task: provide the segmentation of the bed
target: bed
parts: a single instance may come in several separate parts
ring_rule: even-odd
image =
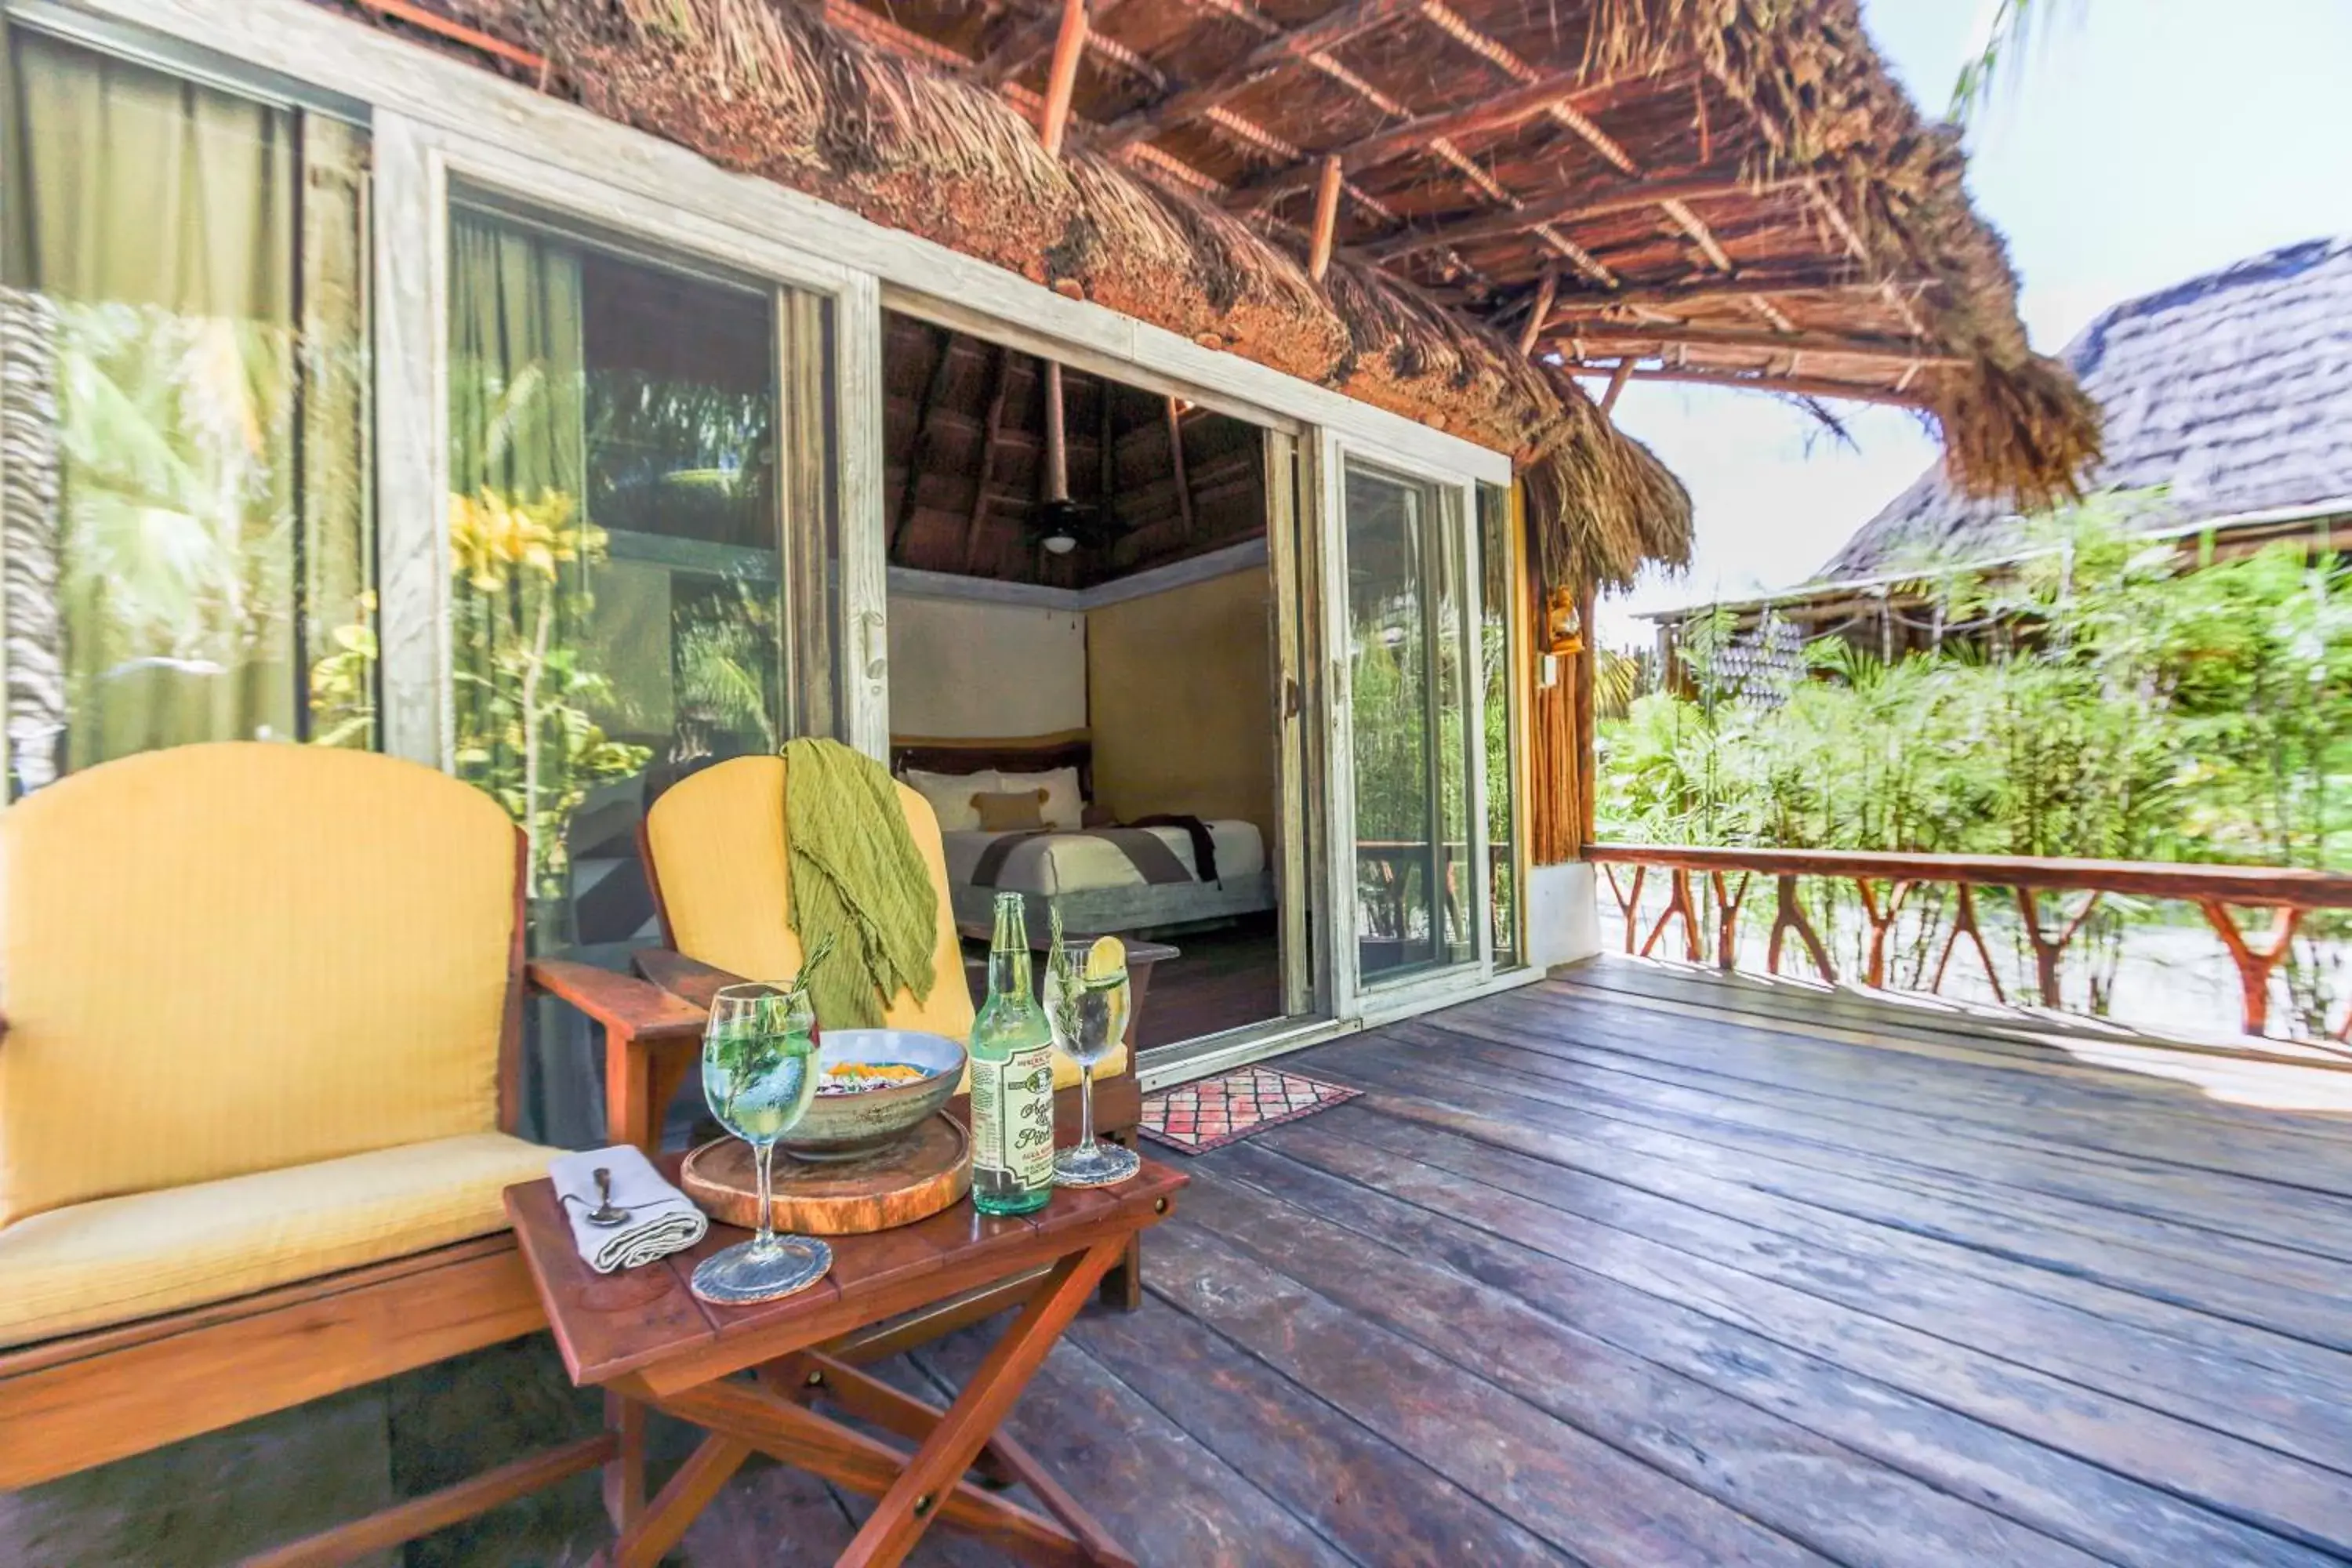
[[[1095,809],[1090,742],[1080,733],[1013,742],[893,742],[892,771],[931,799],[940,820],[955,918],[965,925],[987,923],[998,891],[1023,893],[1033,932],[1043,932],[1050,899],[1069,930],[1091,932],[1170,932],[1276,908],[1276,900],[1265,837],[1255,824],[1233,818],[1203,823],[1216,877],[1202,881],[1193,833],[1185,826],[1165,823],[1110,832]],[[1050,785],[1047,830],[989,832],[957,813],[967,795],[961,781],[971,780],[973,793]]]

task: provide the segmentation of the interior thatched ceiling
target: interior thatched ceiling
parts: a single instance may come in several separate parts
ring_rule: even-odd
[[[1257,537],[1265,529],[1262,432],[1244,421],[1079,371],[1063,369],[1067,494],[1084,510],[1078,549],[1059,556],[1044,550],[1041,499],[1046,491],[1047,408],[1043,362],[1034,356],[894,313],[887,317],[884,360],[886,484],[890,563],[919,570],[1081,589]]]

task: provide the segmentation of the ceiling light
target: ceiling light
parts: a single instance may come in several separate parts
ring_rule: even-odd
[[[1066,531],[1058,531],[1045,537],[1041,542],[1047,552],[1057,556],[1069,554],[1076,548],[1077,540]]]

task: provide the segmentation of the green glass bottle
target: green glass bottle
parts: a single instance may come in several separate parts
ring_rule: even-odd
[[[1031,963],[1023,896],[1016,892],[1000,892],[996,898],[987,991],[970,1039],[973,1205],[982,1214],[1022,1215],[1044,1207],[1052,1195],[1055,1135],[1052,1039],[1048,1020],[1031,989]]]

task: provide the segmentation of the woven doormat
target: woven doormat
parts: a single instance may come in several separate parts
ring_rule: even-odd
[[[1361,1092],[1271,1067],[1251,1066],[1181,1085],[1146,1098],[1141,1110],[1140,1131],[1155,1141],[1184,1153],[1197,1155],[1282,1123],[1296,1121],[1357,1097]]]

